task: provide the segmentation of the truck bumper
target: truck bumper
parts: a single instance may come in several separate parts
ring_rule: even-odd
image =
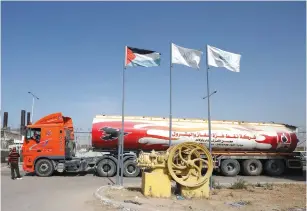
[[[28,173],[33,172],[34,172],[34,166],[33,162],[29,162],[29,160],[24,157],[24,161],[22,167],[25,172],[30,172]]]

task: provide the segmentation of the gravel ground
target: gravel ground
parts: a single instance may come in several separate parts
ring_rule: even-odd
[[[32,176],[24,176],[22,180],[10,180],[10,169],[6,167],[1,167],[1,207],[3,211],[21,210],[24,211],[75,211],[102,211],[106,210],[93,196],[94,191],[101,186],[111,184],[115,182],[115,178],[101,178],[88,174],[84,176],[68,175],[60,175],[47,178]],[[288,183],[292,182],[305,183],[306,181],[304,177],[300,176],[289,176],[281,178],[275,178],[263,176],[257,177],[241,177],[249,183],[265,182],[277,182]],[[233,178],[214,176],[215,181],[219,181],[221,183],[233,183],[237,178]],[[127,184],[141,184],[141,178],[125,178],[124,183]]]
[[[156,198],[144,197],[141,193],[139,188],[134,187],[123,189],[105,188],[101,194],[110,199],[120,202],[126,206],[133,206],[132,209],[138,211],[156,211],[154,210],[165,211],[173,210],[182,211],[221,211],[225,210],[232,211],[238,211],[242,210],[253,211],[306,211],[306,184],[281,184],[271,185],[267,184],[265,185],[254,185],[256,186],[249,185],[244,188],[238,189],[221,188],[212,191],[209,199],[196,199],[178,198],[174,195],[169,198]],[[290,194],[292,200],[288,200]]]

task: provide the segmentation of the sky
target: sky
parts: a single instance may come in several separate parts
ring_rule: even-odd
[[[125,45],[157,51],[161,53],[161,63],[159,67],[145,68],[139,67],[126,69],[125,102],[125,115],[134,116],[169,116],[169,90],[170,42],[181,46],[204,51],[200,70],[178,65],[173,66],[172,72],[173,118],[207,118],[207,101],[202,99],[206,94],[205,48],[207,44],[230,52],[241,54],[241,68],[239,74],[223,68],[212,67],[209,74],[211,91],[218,90],[211,98],[211,118],[215,120],[270,121],[290,124],[302,127],[306,126],[306,9],[305,2],[1,2],[2,32],[1,113],[9,112],[9,127],[19,127],[21,108],[31,112],[32,98],[27,92],[31,91],[40,98],[34,105],[34,121],[50,113],[63,112],[63,115],[73,117],[75,128],[85,130],[90,129],[94,116],[99,114],[114,115],[121,115],[122,85],[122,75]]]

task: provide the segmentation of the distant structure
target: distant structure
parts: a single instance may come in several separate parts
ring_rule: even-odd
[[[298,129],[298,139],[300,140],[297,146],[296,150],[299,151],[306,151],[306,131],[304,127],[304,129],[300,127]]]

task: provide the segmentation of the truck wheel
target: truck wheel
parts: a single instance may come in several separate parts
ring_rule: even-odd
[[[262,172],[263,167],[261,161],[256,159],[247,159],[249,160],[244,160],[242,164],[243,168],[243,171],[244,175],[249,176],[257,176],[261,174]]]
[[[266,162],[264,168],[266,173],[271,176],[279,176],[283,174],[285,170],[285,165],[283,161],[279,159],[272,159],[267,161]]]
[[[116,171],[116,165],[112,160],[108,159],[103,159],[98,163],[97,168],[97,174],[101,177],[113,177],[115,175]]]
[[[221,169],[221,173],[225,176],[236,176],[240,171],[240,164],[237,160],[231,159],[227,159],[222,161],[220,169]]]
[[[41,159],[37,161],[35,165],[35,172],[37,176],[44,177],[48,177],[52,175],[54,171],[54,167],[52,161],[51,161],[47,159]]]
[[[137,165],[132,159],[129,159],[124,162],[124,169],[123,173],[125,177],[137,177],[140,173],[140,169]]]

